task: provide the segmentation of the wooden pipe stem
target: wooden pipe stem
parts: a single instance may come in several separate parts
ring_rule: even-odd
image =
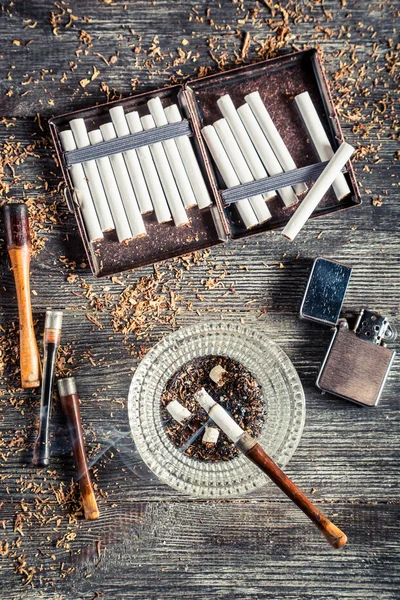
[[[39,430],[37,439],[34,446],[33,459],[33,465],[44,467],[49,465],[50,451],[49,428],[50,421],[56,358],[61,336],[62,318],[63,314],[62,311],[46,310],[44,338],[43,343],[44,347],[43,370],[43,377],[41,393]]]
[[[266,453],[258,443],[254,440],[248,434],[244,433],[236,443],[237,448],[241,451],[265,473],[317,526],[328,541],[334,548],[338,549],[345,545],[347,541],[347,536],[324,515],[308,498],[275,463]]]
[[[23,388],[34,388],[40,386],[41,372],[40,358],[33,325],[30,289],[30,271],[31,245],[27,205],[21,204],[7,204],[3,207],[7,246],[15,281],[18,306],[20,334],[20,356],[21,384]]]
[[[58,389],[61,402],[67,421],[71,439],[77,473],[77,479],[79,484],[85,518],[89,520],[93,520],[99,518],[99,512],[89,471],[81,420],[79,400],[77,392],[74,377],[58,380]]]

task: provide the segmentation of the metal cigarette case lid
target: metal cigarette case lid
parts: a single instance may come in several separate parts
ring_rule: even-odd
[[[359,317],[354,330],[350,330],[346,320],[341,320],[335,331],[327,353],[317,378],[316,385],[321,390],[365,406],[377,406],[386,382],[396,352],[386,347],[383,340],[392,341],[396,338],[396,331],[388,322],[386,318],[372,311],[362,310]]]
[[[300,309],[300,317],[304,319],[327,325],[335,326],[337,324],[351,275],[352,268],[337,262],[320,257],[318,257],[314,262]]]

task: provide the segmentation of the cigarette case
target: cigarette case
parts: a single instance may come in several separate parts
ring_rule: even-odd
[[[394,341],[398,335],[395,329],[389,322],[387,318],[376,312],[365,309],[361,310],[352,330],[347,320],[339,317],[351,275],[352,269],[340,263],[319,257],[314,262],[300,309],[300,318],[333,327],[333,336],[317,378],[316,385],[323,393],[329,393],[365,406],[377,406],[395,356],[395,351],[387,348],[386,343]]]
[[[237,107],[244,103],[244,96],[258,90],[299,170],[320,163],[292,100],[295,95],[308,90],[335,150],[342,140],[342,134],[321,61],[315,49],[280,56],[268,60],[165,88],[53,118],[49,123],[57,155],[66,183],[65,194],[70,211],[74,213],[93,274],[98,277],[110,275],[188,253],[284,226],[297,206],[285,207],[277,196],[267,203],[273,217],[268,222],[248,230],[243,226],[234,207],[225,202],[223,196],[225,189],[201,136],[201,128],[221,118],[216,99],[228,93]],[[153,213],[143,216],[148,235],[120,244],[114,232],[105,233],[103,240],[91,242],[86,233],[79,205],[76,200],[65,154],[61,146],[59,133],[68,127],[69,120],[83,118],[89,131],[110,120],[109,109],[116,105],[122,105],[126,112],[137,110],[141,116],[148,114],[147,101],[157,95],[165,106],[177,103],[192,129],[190,139],[213,201],[213,206],[199,210],[198,206],[188,209],[189,226],[177,227],[170,223],[158,223]],[[352,165],[347,163],[345,177],[352,193],[339,202],[330,188],[312,217],[320,216],[361,204],[361,200]],[[305,182],[311,187],[314,179]]]

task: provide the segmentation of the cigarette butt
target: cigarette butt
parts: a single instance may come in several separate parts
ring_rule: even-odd
[[[195,195],[199,209],[207,208],[213,203],[209,193],[202,173],[191,143],[188,136],[180,136],[174,139],[177,146]],[[165,114],[169,123],[177,123],[182,121],[182,117],[178,106],[175,104],[164,108]]]
[[[220,431],[216,428],[211,426],[207,426],[206,425],[204,434],[202,439],[202,443],[205,444],[215,445],[217,443],[219,436]]]
[[[202,133],[207,145],[227,188],[233,187],[241,184],[218,135],[214,127],[210,125],[202,128]],[[258,220],[252,207],[248,199],[244,199],[235,203],[235,206],[246,228],[248,229],[258,225]]]
[[[285,172],[296,169],[297,167],[276,127],[273,122],[264,104],[258,91],[255,91],[250,94],[245,96],[245,100],[250,106],[265,135],[282,167]],[[307,191],[307,185],[304,183],[293,185],[297,195]]]
[[[91,242],[102,239],[103,235],[95,207],[82,165],[83,164],[73,164],[69,170],[74,188],[75,195],[88,237]],[[66,130],[59,133],[59,135],[62,147],[65,152],[71,151],[77,148],[72,131]]]
[[[267,177],[267,173],[258,155],[237,111],[230,96],[228,94],[221,97],[217,100],[217,104],[223,116],[227,121],[248,165],[249,168],[255,180]],[[262,195],[266,201],[276,196],[276,192],[272,191]]]
[[[185,208],[190,208],[197,205],[197,202],[183,162],[181,157],[175,139],[170,139],[162,142],[164,148],[184,204]],[[163,108],[161,101],[159,97],[155,97],[148,101],[147,105],[157,127],[168,125],[168,121]]]
[[[227,375],[227,371],[220,365],[216,365],[216,366],[212,368],[209,374],[210,379],[215,383],[216,383],[218,387],[222,387],[224,384],[226,380]]]
[[[343,142],[315,183],[301,203],[283,230],[281,234],[292,242],[311,215],[341,170],[354,152],[354,148],[345,142]]]
[[[305,92],[295,97],[295,102],[316,151],[321,161],[329,161],[334,154],[334,152],[328,137],[317,112],[308,92]],[[332,184],[336,197],[340,200],[351,193],[350,189],[343,174],[340,172]]]
[[[187,419],[191,417],[191,412],[187,408],[180,404],[178,400],[173,400],[168,404],[166,408],[167,410],[174,420],[181,424],[183,424]]]
[[[91,194],[95,205],[102,231],[108,231],[113,230],[115,226],[97,166],[95,160],[90,160],[82,163],[83,169],[85,173]],[[87,132],[85,122],[83,118],[71,120],[69,124],[76,142],[77,148],[83,148],[91,145]]]
[[[124,158],[142,215],[153,211],[153,207],[142,170],[136,150],[132,149],[123,153]],[[122,137],[130,134],[129,127],[125,115],[124,110],[122,106],[117,106],[112,108],[111,108],[109,112],[116,132],[118,137]]]

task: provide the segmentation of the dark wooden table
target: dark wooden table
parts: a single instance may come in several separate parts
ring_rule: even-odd
[[[1,201],[24,200],[29,204],[36,251],[32,263],[33,304],[38,334],[42,331],[45,306],[67,308],[59,368],[62,373],[73,372],[79,383],[88,450],[94,461],[101,519],[91,524],[74,515],[70,486],[74,471],[59,405],[54,406],[52,468],[38,472],[29,465],[40,396],[18,389],[17,321],[14,282],[3,243],[1,257],[3,394],[0,403],[0,598],[164,599],[259,598],[386,600],[400,598],[399,522],[399,367],[396,361],[378,409],[366,409],[319,393],[314,383],[331,334],[325,329],[298,320],[297,313],[312,260],[321,254],[355,267],[345,305],[348,313],[366,306],[383,312],[396,323],[399,307],[399,225],[398,112],[399,65],[398,26],[400,1],[329,0],[305,3],[296,18],[293,2],[219,2],[86,0],[65,2],[1,1],[1,108],[0,133],[2,145]],[[203,66],[213,71],[306,45],[318,46],[323,53],[346,139],[358,148],[355,166],[364,201],[361,207],[310,222],[292,246],[276,232],[223,246],[190,260],[191,268],[174,261],[160,266],[159,294],[175,292],[177,307],[169,305],[143,338],[119,333],[115,311],[126,285],[133,291],[142,276],[153,282],[153,268],[145,268],[114,279],[96,280],[90,274],[76,226],[63,201],[60,171],[54,160],[46,123],[48,117],[136,91],[145,91],[196,75]],[[171,318],[178,327],[206,319],[240,321],[257,327],[286,351],[298,371],[306,393],[307,418],[301,443],[287,468],[287,472],[348,535],[349,543],[342,551],[333,551],[306,518],[271,483],[250,497],[218,502],[189,499],[152,479],[139,479],[130,469],[134,460],[129,436],[107,449],[107,436],[129,431],[126,402],[129,382],[142,354],[172,329]],[[205,283],[224,273],[217,287]]]

